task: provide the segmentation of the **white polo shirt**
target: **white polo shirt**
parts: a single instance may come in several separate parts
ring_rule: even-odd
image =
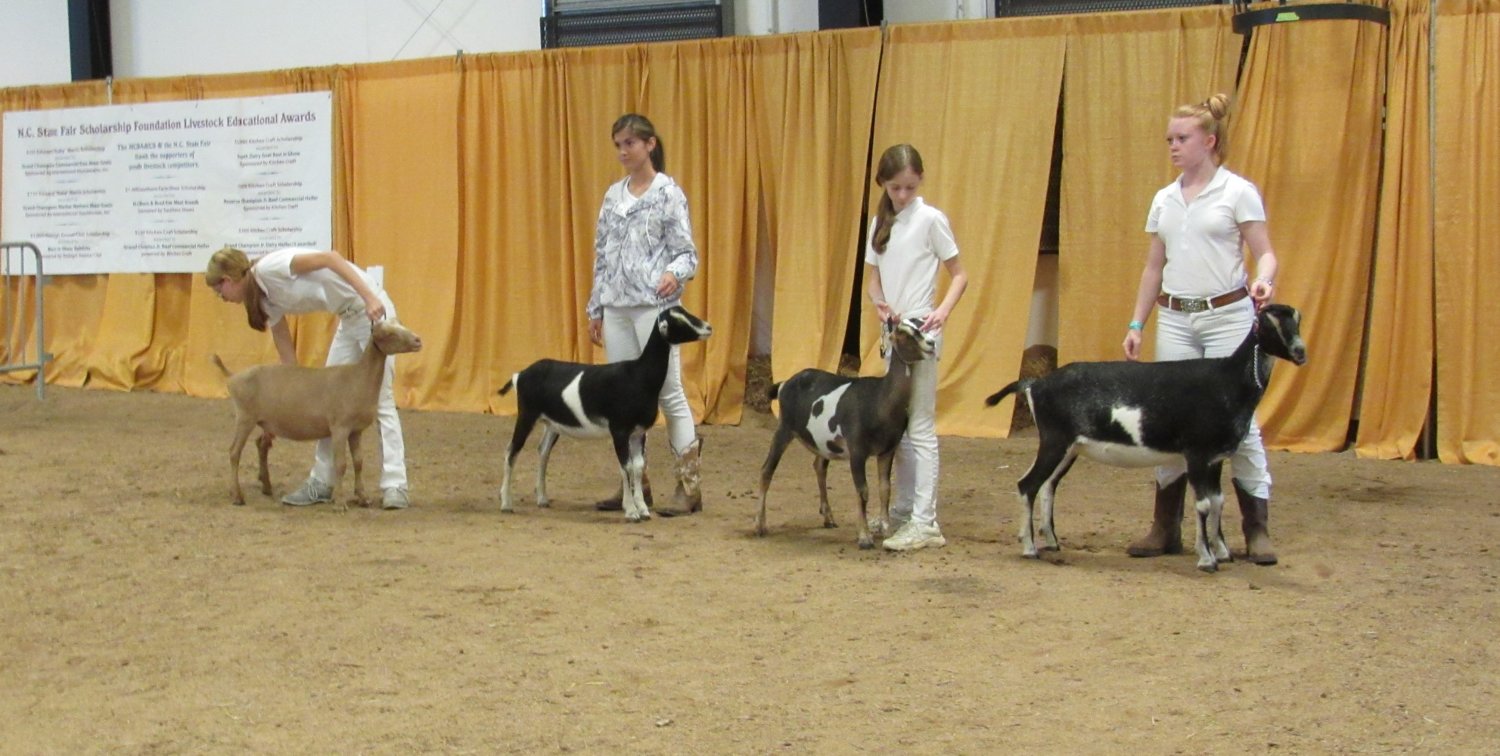
[[[1162,281],[1162,291],[1173,296],[1196,298],[1213,297],[1246,286],[1247,280],[1239,223],[1267,220],[1260,193],[1252,183],[1221,165],[1209,183],[1190,204],[1184,202],[1180,178],[1159,191],[1151,204],[1145,230],[1158,236],[1165,244],[1166,258]]]
[[[889,240],[883,253],[877,253],[872,244],[875,228],[873,222],[867,239],[865,262],[877,267],[887,303],[897,313],[903,316],[927,314],[935,305],[937,271],[940,264],[957,256],[959,251],[946,215],[936,208],[925,204],[921,197],[916,197],[895,216]]]
[[[342,319],[364,315],[365,303],[353,287],[332,269],[325,268],[298,275],[291,272],[292,259],[299,254],[320,251],[308,248],[288,248],[268,253],[256,260],[253,266],[255,277],[265,296],[263,300],[267,316],[267,326],[273,326],[286,315],[316,312],[332,312]]]

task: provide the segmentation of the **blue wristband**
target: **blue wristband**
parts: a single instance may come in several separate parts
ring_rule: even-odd
[[[1128,325],[1128,329],[1136,331],[1142,331],[1144,327],[1144,322],[1132,320]]]

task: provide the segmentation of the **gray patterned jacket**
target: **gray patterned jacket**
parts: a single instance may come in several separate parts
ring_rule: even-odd
[[[637,200],[628,193],[629,176],[608,188],[597,220],[593,287],[586,313],[589,319],[601,319],[604,307],[651,305],[664,308],[680,303],[682,288],[665,300],[657,296],[655,289],[663,273],[670,271],[683,285],[695,275],[698,264],[697,251],[693,241],[687,198],[677,183],[664,173],[657,173],[651,187]]]

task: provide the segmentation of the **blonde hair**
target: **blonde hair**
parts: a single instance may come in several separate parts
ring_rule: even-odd
[[[910,144],[899,144],[888,148],[882,155],[877,167],[876,182],[881,187],[898,174],[909,168],[920,178],[924,172],[922,158],[916,149]],[[882,191],[877,213],[875,232],[872,238],[871,245],[878,254],[884,252],[889,241],[896,212],[888,193]]]
[[[262,303],[263,294],[253,275],[251,262],[245,252],[237,248],[225,246],[211,256],[205,274],[205,281],[211,288],[216,287],[224,280],[248,283],[244,288],[244,306],[246,310],[248,323],[254,330],[265,331],[267,326],[267,315]]]
[[[1227,142],[1227,130],[1222,127],[1227,118],[1230,104],[1229,95],[1218,93],[1197,104],[1180,105],[1173,114],[1173,118],[1193,118],[1205,134],[1216,137],[1214,152],[1218,162],[1222,164],[1228,155]]]

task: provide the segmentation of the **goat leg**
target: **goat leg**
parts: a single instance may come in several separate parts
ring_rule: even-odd
[[[546,491],[546,479],[548,462],[553,448],[561,435],[549,423],[544,427],[538,450],[539,454],[536,483],[536,505],[542,509],[550,506],[550,500]]]
[[[814,469],[818,486],[820,507],[819,512],[823,519],[823,528],[837,528],[831,509],[827,494],[827,471],[830,463],[828,459],[820,456],[815,456],[813,462]]]
[[[876,523],[881,536],[888,536],[893,534],[890,515],[891,476],[895,452],[894,447],[891,451],[877,457],[877,490],[880,501],[880,509]]]
[[[253,427],[253,423],[248,423],[241,419],[236,426],[230,449],[231,495],[231,500],[234,505],[243,506],[245,502],[238,477],[238,472],[243,448]]]
[[[786,448],[792,437],[792,433],[782,425],[776,431],[773,437],[769,451],[762,467],[759,487],[760,505],[755,524],[755,531],[757,536],[765,536],[767,532],[766,519],[766,503],[769,486]]]
[[[259,477],[262,493],[267,496],[272,495],[272,489],[268,466],[268,457],[273,441],[273,435],[263,431],[258,437],[256,442],[258,455],[259,471]]]
[[[850,453],[850,469],[859,502],[858,525],[858,544],[860,549],[870,549],[874,547],[874,540],[868,525],[868,503],[869,495],[866,471],[868,457],[862,454]],[[824,469],[828,463],[824,459]]]
[[[344,476],[348,465],[348,452],[346,446],[341,440],[348,438],[349,432],[346,428],[334,427],[330,439],[329,439],[332,447],[333,459],[332,479],[330,483],[330,497],[342,513],[348,511],[347,502],[338,500],[338,492],[340,483]]]
[[[348,446],[353,468],[354,486],[354,502],[361,507],[370,507],[370,502],[365,496],[362,479],[362,471],[363,467],[361,451],[362,430],[353,430],[348,437]]]

